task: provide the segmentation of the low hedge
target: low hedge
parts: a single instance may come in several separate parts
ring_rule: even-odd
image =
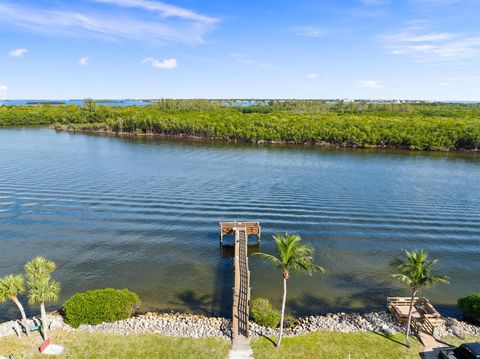
[[[272,308],[272,306],[268,299],[262,298],[256,298],[251,301],[250,306],[250,313],[255,323],[264,326],[275,328],[277,327],[280,321],[280,313]]]
[[[105,288],[76,294],[67,300],[63,305],[62,312],[65,322],[77,329],[82,324],[89,324],[93,325],[105,322],[113,322],[129,318],[140,304],[140,299],[135,293],[127,289],[121,289]]]
[[[474,293],[459,299],[458,302],[459,307],[462,309],[465,318],[475,322],[480,323],[480,293]]]

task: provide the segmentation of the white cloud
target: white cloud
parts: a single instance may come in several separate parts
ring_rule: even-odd
[[[374,80],[365,80],[357,82],[356,86],[360,88],[382,89],[386,87],[379,82],[380,81]]]
[[[9,52],[9,56],[14,57],[23,57],[28,51],[27,49],[23,48],[17,48],[19,49],[15,49]]]
[[[6,99],[8,89],[7,86],[0,84],[0,100],[2,100]]]
[[[471,76],[463,76],[451,77],[446,80],[453,81],[480,81],[480,75],[475,75]]]
[[[109,7],[108,11],[101,9],[84,9],[77,11],[69,4],[69,10],[36,6],[29,6],[0,1],[0,23],[34,32],[51,34],[58,36],[94,36],[109,40],[127,39],[153,43],[180,42],[187,43],[202,43],[204,34],[212,28],[216,19],[201,15],[182,8],[170,7],[166,4],[148,1],[104,0],[113,5],[120,5],[117,9]],[[152,5],[163,6],[167,8],[160,13],[161,17],[154,13],[141,16],[137,13],[121,11],[127,3],[136,3],[138,7]],[[172,19],[173,15],[177,14],[176,18]]]
[[[177,67],[177,60],[174,58],[162,60],[159,60],[155,58],[151,57],[148,57],[143,60],[142,59],[142,63],[147,63],[151,64],[152,67],[160,69],[173,69]]]
[[[366,5],[385,5],[389,3],[389,1],[387,0],[360,0],[360,2]]]
[[[324,29],[317,27],[307,26],[305,27],[296,27],[292,29],[295,34],[301,36],[316,38],[318,38],[323,37],[326,33]]]
[[[84,66],[88,65],[89,61],[89,56],[83,56],[85,57],[81,57],[78,61],[78,63],[80,66]]]
[[[417,3],[423,3],[427,5],[451,5],[459,2],[463,0],[416,0]]]
[[[318,78],[318,74],[316,73],[308,73],[307,76],[308,79],[316,79]]]
[[[162,2],[145,0],[92,0],[101,3],[105,3],[123,7],[138,8],[146,10],[155,12],[159,12],[163,17],[175,17],[203,22],[217,22],[218,19],[199,14],[188,9],[183,8],[167,4]]]
[[[386,36],[385,39],[394,41],[403,42],[436,42],[444,40],[449,40],[454,38],[459,35],[452,33],[434,33],[418,34],[414,34],[407,32],[403,32],[394,35]]]
[[[480,55],[480,36],[469,36],[459,33],[437,32],[427,32],[426,29],[428,25],[424,22],[409,27],[395,34],[381,37],[388,52],[395,55],[403,55],[408,56],[418,62],[433,62],[447,64],[456,64],[461,63],[466,60]]]

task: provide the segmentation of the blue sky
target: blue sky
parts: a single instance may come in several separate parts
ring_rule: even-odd
[[[174,0],[166,2],[151,0],[24,1],[18,0],[0,1],[0,98],[14,99],[27,98],[45,99],[94,98],[387,98],[445,100],[480,100],[480,0],[354,0],[348,1],[294,0],[220,1]]]

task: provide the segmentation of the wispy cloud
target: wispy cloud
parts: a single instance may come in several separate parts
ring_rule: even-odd
[[[449,33],[445,32],[435,33],[435,32],[420,34],[413,34],[409,32],[402,32],[393,35],[387,36],[385,38],[393,41],[409,43],[410,42],[436,42],[440,41],[449,40],[458,37],[458,35],[454,33]]]
[[[480,55],[480,36],[468,36],[460,33],[438,32],[429,32],[426,23],[418,22],[396,33],[380,37],[388,52],[395,55],[403,55],[408,56],[419,62],[432,62],[448,64],[458,64],[462,63],[466,60]]]
[[[28,51],[27,49],[23,48],[17,48],[19,49],[15,49],[9,52],[9,56],[14,57],[23,57]]]
[[[266,63],[255,60],[243,54],[239,53],[230,53],[230,57],[232,57],[237,62],[247,65],[251,65],[271,70],[278,70],[276,67]]]
[[[197,21],[202,22],[206,22],[213,23],[218,21],[218,19],[200,14],[188,9],[183,8],[157,1],[141,0],[92,0],[99,3],[112,4],[117,6],[143,9],[149,11],[158,12],[161,16],[166,17],[176,17],[184,19]]]
[[[148,57],[143,60],[142,59],[142,63],[149,63],[153,68],[162,69],[173,69],[177,67],[177,60],[174,58],[167,59],[161,60],[151,57]]]
[[[428,5],[453,5],[463,0],[416,0],[417,3],[422,3]]]
[[[89,61],[89,56],[83,56],[85,57],[81,57],[78,61],[78,63],[80,66],[84,66],[88,65]]]
[[[18,5],[13,3],[0,1],[0,22],[4,25],[8,25],[34,32],[58,35],[81,36],[90,35],[110,40],[127,39],[155,43],[177,42],[192,43],[201,43],[206,32],[212,28],[215,19],[195,13],[189,10],[151,1],[103,0],[116,7],[107,11],[103,11],[96,9],[78,11],[72,10],[59,10],[53,7],[48,8],[37,6]],[[161,19],[154,13],[149,16],[139,16],[134,13],[118,10],[127,5],[141,7],[164,7]],[[168,19],[174,16],[179,19]]]
[[[452,81],[480,81],[480,75],[475,75],[471,76],[464,76],[450,77],[445,80]]]
[[[316,73],[308,73],[307,76],[307,78],[313,80],[313,79],[317,79],[318,78],[318,74]]]
[[[388,0],[360,0],[360,2],[366,5],[375,5],[373,6],[385,5],[389,4],[390,1]]]
[[[436,86],[444,87],[449,86],[453,86],[461,84],[461,86],[465,85],[465,83],[480,82],[480,75],[469,75],[465,76],[458,76],[442,78],[440,82],[436,83]]]
[[[2,100],[6,99],[8,89],[6,85],[4,85],[0,84],[0,100]]]
[[[356,83],[356,87],[362,88],[381,89],[385,88],[385,86],[378,81],[376,80],[363,80]]]
[[[297,35],[306,37],[319,38],[325,36],[326,32],[325,30],[319,27],[311,26],[305,26],[301,27],[296,27],[292,28],[292,31]]]

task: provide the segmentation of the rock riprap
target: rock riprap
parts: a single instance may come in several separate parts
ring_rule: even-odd
[[[230,339],[231,335],[231,320],[220,317],[209,317],[191,314],[173,313],[164,314],[152,313],[148,313],[112,323],[104,323],[96,325],[81,325],[78,329],[74,329],[64,322],[60,315],[48,315],[48,320],[50,324],[50,329],[58,329],[66,331],[75,331],[117,333],[123,335],[145,333],[157,333],[167,336],[200,338],[215,337]],[[396,323],[389,313],[385,312],[353,313],[331,313],[323,315],[303,317],[297,320],[292,328],[286,328],[284,332],[286,336],[293,336],[320,330],[340,332],[365,332],[372,331],[390,335],[402,332],[406,329]],[[480,327],[452,318],[447,317],[442,325],[435,330],[435,337],[439,339],[446,336],[480,335]],[[256,323],[250,322],[250,336],[254,338],[260,336],[274,336],[278,334],[278,329],[274,329],[257,325]],[[0,323],[0,337],[15,334],[15,321]]]

